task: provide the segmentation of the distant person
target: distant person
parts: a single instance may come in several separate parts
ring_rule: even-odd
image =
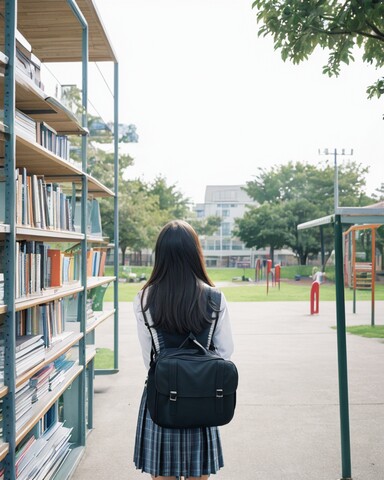
[[[229,359],[233,351],[233,342],[227,305],[223,293],[221,297],[221,305],[215,309],[218,313],[216,329],[208,312],[208,294],[214,285],[206,272],[203,255],[197,234],[189,224],[183,221],[175,220],[165,225],[160,233],[156,243],[154,268],[150,278],[136,298],[134,304],[139,339],[146,368],[150,365],[152,343],[150,333],[144,322],[143,311],[152,330],[157,352],[166,347],[178,347],[190,332],[194,333],[199,341],[208,347],[212,343],[219,354],[225,359]],[[224,465],[219,431],[217,427],[191,428],[163,428],[153,422],[146,406],[146,387],[143,394],[139,411],[135,441],[134,462],[137,468],[157,479],[173,480],[182,478],[192,480],[205,479],[214,474]]]

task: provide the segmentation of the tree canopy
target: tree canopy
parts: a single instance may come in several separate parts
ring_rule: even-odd
[[[129,156],[120,156],[119,189],[119,243],[122,253],[122,263],[124,264],[127,250],[139,253],[144,249],[153,249],[159,231],[166,222],[176,218],[186,218],[188,210],[188,199],[184,197],[182,193],[178,191],[175,185],[168,185],[166,178],[158,176],[153,182],[145,182],[140,179],[129,180],[124,177],[124,171],[131,164],[132,160]],[[98,161],[90,162],[90,173],[95,176],[107,186],[113,188],[113,177],[111,169],[113,165],[113,155],[99,152]],[[100,202],[103,234],[113,239],[114,230],[113,199],[103,198]]]
[[[257,11],[257,21],[263,24],[259,30],[259,35],[265,36],[269,35],[273,36],[275,49],[280,50],[284,61],[288,59],[295,64],[307,59],[314,51],[318,47],[329,50],[328,62],[323,68],[323,73],[330,75],[339,75],[341,63],[348,64],[354,60],[354,51],[358,48],[362,49],[362,60],[378,68],[382,68],[384,64],[384,2],[376,0],[255,0],[252,5]],[[376,83],[367,88],[368,97],[379,96],[384,92],[384,78],[379,78]]]
[[[271,259],[275,249],[285,247],[290,248],[297,256],[300,263],[305,264],[309,255],[318,253],[320,249],[320,235],[317,229],[299,232],[296,225],[310,220],[330,214],[334,211],[334,169],[327,162],[316,166],[298,162],[290,162],[286,165],[275,166],[268,169],[260,169],[254,180],[247,182],[245,189],[251,198],[261,205],[257,207],[251,207],[241,220],[237,220],[237,235],[249,247],[261,248],[269,246],[271,250]],[[364,206],[373,202],[365,193],[365,175],[368,170],[355,162],[349,161],[339,166],[339,200],[340,206]],[[333,247],[333,237],[331,229],[324,229],[325,246],[329,256]]]

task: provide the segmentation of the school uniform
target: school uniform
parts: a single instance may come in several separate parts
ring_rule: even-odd
[[[146,387],[144,389],[139,410],[135,441],[134,460],[136,468],[154,476],[197,477],[214,474],[224,465],[219,429],[214,427],[171,429],[158,426],[152,420],[146,406]],[[229,359],[233,352],[233,342],[228,312],[225,297],[221,293],[221,302],[219,315],[215,329],[213,324],[208,324],[206,328],[197,335],[198,341],[208,347],[212,342],[219,354],[225,359]],[[149,369],[152,345],[151,336],[145,324],[141,306],[141,291],[134,300],[134,310],[137,322],[137,332],[142,351],[145,367]],[[157,329],[151,329],[157,353],[163,348],[178,347],[187,335],[173,334]],[[151,325],[152,321],[149,311],[146,311],[147,322]]]

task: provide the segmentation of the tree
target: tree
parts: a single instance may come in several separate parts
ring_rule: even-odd
[[[334,205],[334,168],[327,162],[315,165],[299,162],[290,162],[285,165],[274,166],[268,169],[259,168],[254,180],[247,182],[245,190],[253,199],[259,203],[267,202],[271,203],[297,199],[306,198],[315,204],[321,205],[321,210],[324,215],[332,213]],[[338,177],[340,206],[365,206],[372,200],[365,194],[364,188],[366,183],[365,176],[369,169],[353,161],[348,161],[338,166],[339,173]]]
[[[158,200],[159,209],[163,211],[165,220],[166,221],[174,219],[183,219],[187,216],[189,199],[183,196],[181,192],[176,189],[176,185],[167,185],[167,179],[161,175],[156,177],[154,181],[149,186],[148,191],[150,195],[155,196]]]
[[[329,50],[328,62],[323,68],[323,73],[330,75],[339,75],[341,63],[349,64],[354,58],[354,51],[357,47],[363,50],[362,60],[381,69],[384,65],[384,30],[383,26],[384,10],[384,2],[377,0],[256,0],[252,3],[253,8],[257,8],[257,21],[263,23],[259,30],[259,35],[273,35],[275,49],[280,50],[283,60],[289,59],[295,64],[307,59],[317,47]],[[379,96],[384,92],[384,78],[380,78],[376,83],[367,88],[368,97]]]
[[[285,247],[294,241],[291,237],[292,233],[288,227],[288,219],[283,208],[283,204],[279,203],[271,204],[266,202],[258,207],[252,207],[246,212],[242,218],[235,220],[235,228],[233,235],[241,239],[245,244],[248,249],[254,247],[257,249],[263,248],[268,246],[270,250],[270,257],[274,265],[274,250]]]
[[[147,185],[140,180],[134,180],[132,181],[126,181],[119,198],[119,243],[122,253],[122,265],[125,265],[126,252],[128,249],[139,254],[140,258],[143,249],[152,249],[161,224],[161,217],[156,199],[148,193]]]
[[[284,222],[280,227],[287,229],[284,245],[292,249],[296,254],[300,263],[305,264],[309,255],[319,252],[321,244],[319,230],[297,232],[298,224],[320,217],[328,215],[334,212],[334,170],[327,162],[316,166],[298,162],[291,162],[286,165],[275,166],[268,169],[259,169],[259,173],[254,180],[247,182],[245,189],[251,198],[264,206],[268,205],[272,206],[279,205],[281,208],[280,212],[284,217]],[[339,196],[340,206],[366,206],[372,201],[365,193],[365,175],[368,170],[355,162],[349,161],[339,166]],[[324,266],[333,249],[333,235],[330,229],[323,229],[325,249],[327,256],[324,260]],[[263,233],[263,237],[259,236],[259,245],[267,247],[267,235]],[[264,222],[264,228],[270,228],[274,238],[275,233],[274,226]],[[239,232],[242,239],[242,224],[239,222]],[[260,238],[263,238],[264,246],[260,242]],[[254,228],[258,228],[255,224]]]

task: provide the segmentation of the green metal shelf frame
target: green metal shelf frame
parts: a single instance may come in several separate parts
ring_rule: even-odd
[[[6,209],[5,223],[9,225],[9,232],[5,234],[5,259],[4,278],[5,282],[4,301],[7,306],[7,311],[5,315],[5,343],[4,374],[4,381],[8,389],[8,395],[4,396],[3,413],[4,425],[3,429],[5,440],[9,445],[9,451],[4,461],[5,467],[5,480],[16,480],[15,470],[16,418],[15,391],[16,387],[15,357],[16,353],[15,336],[15,283],[16,261],[15,263],[16,250],[15,203],[16,197],[14,175],[16,164],[15,117],[16,94],[15,89],[15,69],[17,17],[16,0],[5,0],[5,54],[8,58],[8,64],[5,70],[4,87],[4,122],[9,131],[5,134],[5,197],[10,200]]]
[[[337,207],[334,214],[323,217],[307,222],[298,225],[298,230],[302,230],[332,224],[334,225],[335,272],[336,302],[337,344],[338,366],[339,400],[340,429],[341,439],[341,458],[342,476],[341,480],[352,480],[351,459],[350,434],[348,376],[345,306],[343,256],[343,224],[361,224],[378,223],[379,218],[383,219],[384,224],[384,208],[360,207]]]
[[[4,376],[8,392],[3,398],[4,438],[9,446],[9,451],[4,461],[6,469],[5,480],[16,480],[15,464],[16,418],[15,391],[16,387],[15,360],[16,349],[14,329],[15,321],[15,285],[13,281],[15,274],[16,236],[17,232],[15,211],[16,199],[14,176],[16,165],[16,143],[15,120],[16,96],[16,60],[17,4],[17,0],[4,0],[5,8],[5,50],[0,60],[6,59],[4,86],[4,123],[7,127],[4,133],[5,149],[5,161],[4,165],[6,198],[9,199],[5,222],[7,227],[2,234],[5,240],[5,254],[6,262],[4,267],[5,279],[4,301],[6,306],[5,313],[5,336],[6,342]],[[80,330],[85,334],[79,341],[79,363],[84,367],[79,376],[79,397],[77,401],[79,406],[78,439],[79,446],[76,450],[82,451],[86,441],[87,431],[85,405],[86,359],[86,300],[87,284],[86,267],[87,227],[86,223],[87,213],[88,178],[87,169],[87,135],[82,135],[82,235],[81,243],[83,249],[81,282],[84,287],[81,297]],[[88,24],[75,0],[66,0],[81,25],[82,33],[82,126],[87,133],[88,65],[89,61]],[[119,88],[118,69],[118,62],[114,61],[114,165],[114,244],[118,246],[119,231],[118,190],[119,161],[118,156],[118,92]],[[103,374],[118,373],[118,336],[119,332],[118,301],[118,252],[116,248],[114,263],[114,369],[99,372]],[[93,389],[89,393],[89,406],[93,406]],[[93,359],[90,363],[90,375],[95,375]],[[62,471],[58,478],[68,478],[67,474]],[[90,425],[92,427],[93,417],[91,412]],[[73,471],[73,466],[68,470]]]

